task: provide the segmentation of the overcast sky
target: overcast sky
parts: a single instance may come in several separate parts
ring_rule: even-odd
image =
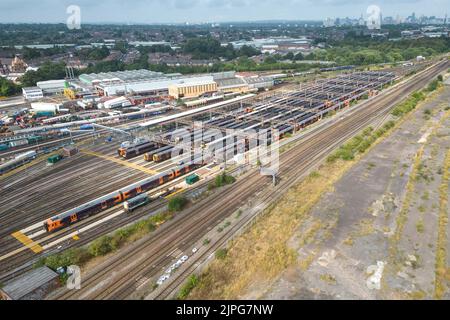
[[[414,12],[419,16],[423,14],[443,17],[450,7],[450,0],[36,0],[0,0],[0,22],[6,23],[15,22],[65,22],[67,18],[66,9],[69,5],[78,5],[81,9],[82,17],[82,23],[99,22],[144,23],[198,22],[244,21],[267,20],[322,20],[328,17],[357,17],[366,12],[368,5],[375,4],[381,7],[383,16],[395,16],[399,13],[403,18]]]

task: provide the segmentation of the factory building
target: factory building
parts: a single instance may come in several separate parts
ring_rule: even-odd
[[[127,82],[149,81],[159,79],[164,79],[168,77],[162,73],[150,71],[148,70],[143,69],[139,70],[121,71],[114,72],[110,72],[94,74],[83,74],[78,77],[81,82],[90,86],[94,86],[102,83]]]
[[[210,87],[203,88],[202,85],[209,85],[214,84],[213,78],[210,76],[199,76],[197,77],[171,78],[142,81],[130,82],[103,83],[97,85],[96,88],[101,95],[108,96],[136,95],[147,96],[169,96],[169,88],[175,86],[180,85],[180,92],[188,93],[188,91],[183,91],[182,87],[187,87],[189,91],[189,96],[193,96],[196,92],[200,92],[204,89],[210,92]]]
[[[218,87],[216,82],[214,81],[212,77],[205,77],[204,81],[183,81],[179,83],[176,83],[168,87],[170,97],[171,96],[176,99],[185,98],[193,98],[198,97],[204,94],[217,92]]]
[[[37,87],[39,87],[42,91],[44,95],[51,95],[61,93],[63,92],[67,85],[66,80],[52,80],[48,81],[45,81],[37,82]]]
[[[235,71],[231,71],[216,73],[193,76],[184,76],[180,74],[166,74],[145,70],[133,70],[129,71],[111,72],[95,74],[84,74],[79,77],[79,82],[81,87],[89,87],[97,92],[100,96],[109,97],[114,97],[127,96],[127,98],[137,97],[137,99],[131,99],[133,104],[141,104],[149,102],[156,102],[169,97],[177,99],[183,98],[196,98],[204,95],[217,92],[224,93],[245,93],[250,91],[266,89],[273,86],[273,80],[265,77],[259,77],[255,75],[248,77],[237,76]]]
[[[30,101],[42,99],[44,97],[42,89],[38,87],[28,87],[22,89],[23,96],[25,100]]]
[[[250,90],[255,89],[260,90],[264,90],[272,88],[274,85],[274,79],[270,77],[248,77],[244,78],[244,80],[247,84]]]
[[[218,87],[219,91],[223,92],[224,93],[242,93],[247,92],[249,91],[249,87],[245,80],[241,78],[230,78],[226,79],[216,80]]]

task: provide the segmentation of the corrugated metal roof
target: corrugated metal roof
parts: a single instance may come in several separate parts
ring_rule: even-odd
[[[19,300],[32,292],[57,278],[58,274],[47,267],[42,267],[33,270],[25,274],[20,276],[14,280],[4,286],[1,290],[8,295],[11,299],[15,300]]]
[[[246,84],[246,82],[241,78],[232,78],[230,79],[226,79],[216,80],[217,83],[219,87],[224,88],[228,87],[245,86]]]

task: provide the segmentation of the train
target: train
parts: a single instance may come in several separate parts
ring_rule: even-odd
[[[140,207],[145,205],[149,203],[150,201],[150,199],[147,194],[143,194],[124,202],[124,210],[129,213]]]
[[[144,160],[148,162],[149,162],[153,161],[154,157],[154,155],[158,154],[162,152],[171,150],[174,148],[171,146],[165,146],[151,151],[144,154]]]
[[[37,155],[36,151],[31,151],[24,153],[17,156],[12,160],[6,162],[0,165],[0,174],[3,174],[8,172],[20,166],[33,160],[37,157]]]
[[[160,174],[151,177],[123,188],[114,192],[86,203],[80,206],[57,215],[44,222],[44,228],[46,232],[51,233],[60,230],[105,210],[127,201],[165,184],[181,176],[183,176],[205,165],[202,163],[189,162],[189,163],[179,166]]]
[[[130,159],[138,156],[150,151],[152,151],[159,148],[160,144],[145,139],[141,139],[133,142],[126,142],[122,144],[121,148],[118,149],[118,153],[119,157],[122,157],[126,159]]]
[[[155,163],[159,163],[172,158],[172,154],[175,152],[179,153],[177,154],[179,155],[183,154],[183,149],[174,150],[174,148],[170,148],[170,149],[157,153],[153,155],[153,160]]]

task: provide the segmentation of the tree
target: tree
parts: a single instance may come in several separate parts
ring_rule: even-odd
[[[29,87],[36,86],[36,82],[56,79],[61,79],[65,78],[66,74],[65,66],[66,68],[65,62],[55,63],[50,62],[46,62],[36,71],[27,71],[20,79],[21,84],[25,87]]]
[[[293,53],[291,52],[287,53],[284,57],[285,59],[290,60],[294,60],[295,57]]]
[[[16,94],[20,91],[20,87],[13,83],[13,82],[6,79],[2,77],[0,77],[0,96],[11,96]]]

